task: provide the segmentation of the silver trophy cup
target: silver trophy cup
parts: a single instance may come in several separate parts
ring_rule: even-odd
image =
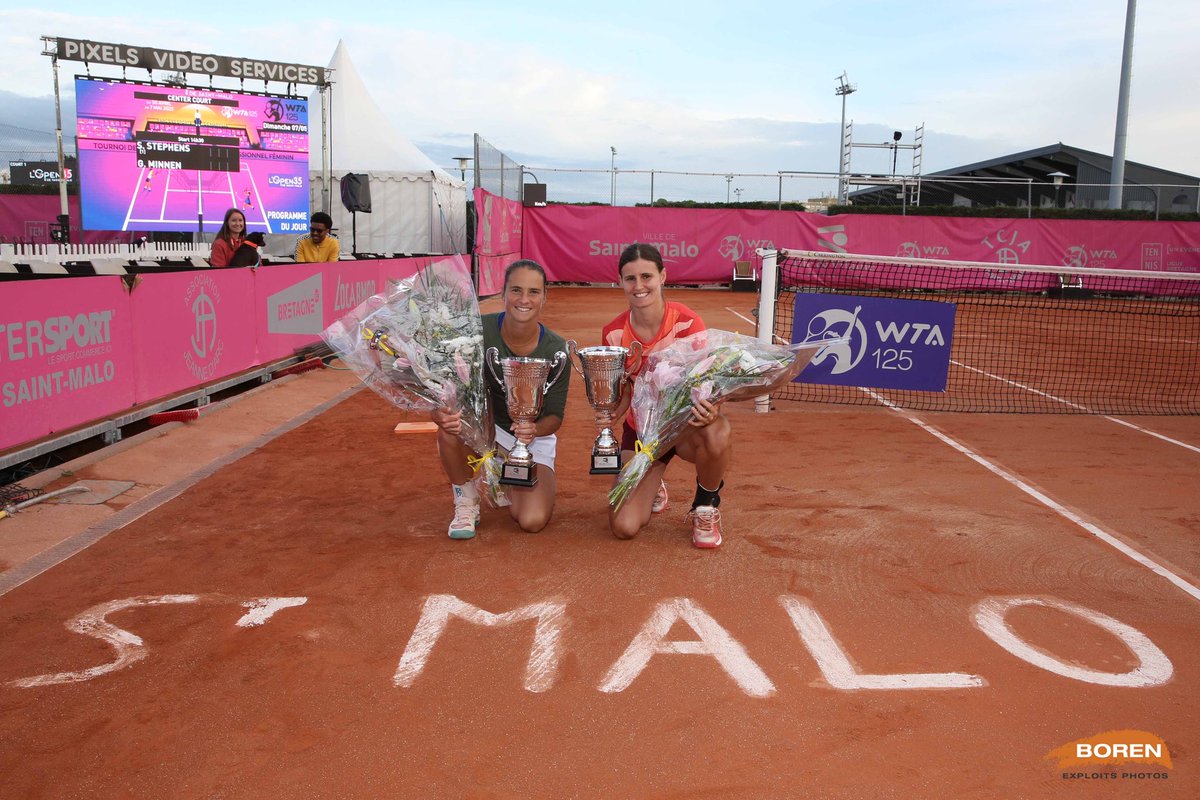
[[[572,360],[572,364],[583,378],[589,403],[595,410],[611,413],[620,405],[622,390],[626,377],[625,365],[631,349],[614,346],[597,346],[578,348],[574,339],[567,342],[569,358],[572,354],[578,361]],[[620,443],[615,439],[611,428],[605,426],[597,437],[593,448],[591,474],[615,474],[620,471],[621,463]],[[641,355],[641,343],[634,340],[632,351],[636,357]]]
[[[487,349],[485,360],[494,378],[504,389],[508,413],[513,421],[535,421],[541,413],[545,395],[561,376],[566,365],[567,357],[562,351],[556,352],[553,361],[543,359],[520,357],[500,358],[496,347]],[[531,487],[537,484],[536,465],[529,450],[522,441],[518,440],[505,460],[500,480],[501,484]],[[499,364],[503,377],[496,372]],[[553,377],[547,379],[553,371]]]

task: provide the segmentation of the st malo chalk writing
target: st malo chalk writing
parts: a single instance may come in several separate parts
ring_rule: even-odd
[[[1126,688],[1154,687],[1168,682],[1174,673],[1169,658],[1140,631],[1100,612],[1068,602],[1046,597],[988,597],[977,603],[969,613],[977,630],[1008,653],[1050,673],[1085,683]],[[748,697],[765,698],[777,693],[775,685],[742,644],[692,598],[677,597],[658,600],[625,649],[599,679],[598,691],[617,694],[628,688],[653,662],[656,670],[670,670],[678,659],[654,659],[663,653],[708,657]],[[451,624],[513,629],[508,637],[528,637],[529,623],[536,621],[522,680],[524,690],[541,693],[552,689],[557,679],[567,621],[567,603],[555,598],[497,612],[488,611],[450,594],[427,595],[391,681],[398,688],[411,688],[422,676],[438,643]],[[837,691],[893,691],[971,689],[987,685],[981,676],[960,672],[865,673],[855,663],[809,598],[783,594],[776,600],[824,679],[824,685]],[[106,621],[110,614],[131,608],[207,601],[228,604],[228,598],[188,595],[130,597],[95,606],[68,622],[68,630],[101,639],[118,651],[116,660],[97,667],[8,681],[11,686],[30,687],[89,680],[128,666],[147,656],[141,638]],[[1028,643],[1007,621],[1008,612],[1024,606],[1048,607],[1072,619],[1073,629],[1101,628],[1120,651],[1114,663],[1134,663],[1133,668],[1120,673],[1089,668]],[[266,598],[241,604],[252,610],[238,625],[258,624],[279,609],[303,605],[306,598]],[[670,639],[671,631],[685,625],[695,637]],[[966,658],[978,660],[974,649]]]

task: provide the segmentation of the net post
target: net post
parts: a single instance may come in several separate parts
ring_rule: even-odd
[[[760,249],[755,252],[762,258],[757,315],[757,339],[768,344],[772,344],[774,332],[775,301],[778,270],[778,251],[774,249]],[[770,394],[755,398],[755,412],[767,414],[770,410]]]

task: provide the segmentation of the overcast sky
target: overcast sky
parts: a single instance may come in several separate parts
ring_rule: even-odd
[[[327,65],[340,38],[364,82],[399,134],[411,140],[447,171],[458,174],[452,155],[470,155],[474,132],[529,167],[551,186],[551,199],[608,201],[611,175],[554,173],[555,168],[609,170],[614,160],[620,170],[671,170],[738,175],[732,183],[718,177],[672,182],[660,175],[655,193],[721,201],[739,187],[745,200],[774,198],[776,181],[741,178],[742,173],[837,170],[840,102],[833,92],[843,69],[857,89],[846,101],[856,142],[882,142],[898,129],[911,144],[916,126],[924,123],[923,173],[1061,142],[1103,153],[1112,153],[1126,1],[1109,0],[1000,0],[897,2],[625,2],[574,6],[561,2],[479,3],[450,0],[367,9],[357,4],[291,2],[103,3],[57,0],[54,13],[26,4],[0,3],[0,40],[3,44],[0,121],[48,130],[54,128],[50,61],[40,55],[42,34],[315,65]],[[1130,160],[1200,176],[1200,84],[1194,73],[1196,42],[1200,41],[1200,1],[1162,0],[1138,8],[1127,156]],[[649,200],[649,175],[622,175],[617,182],[622,203]],[[881,173],[892,169],[887,151],[860,149],[855,151],[853,171]],[[812,195],[824,186],[789,187],[787,194]],[[63,62],[63,87],[82,65]],[[898,154],[900,172],[911,170],[911,151]]]

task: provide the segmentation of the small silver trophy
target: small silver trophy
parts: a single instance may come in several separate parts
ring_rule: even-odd
[[[504,389],[508,414],[514,422],[536,420],[541,413],[545,395],[561,376],[566,366],[567,355],[561,351],[555,353],[553,361],[535,358],[518,357],[500,358],[497,347],[490,347],[486,352],[485,360],[492,375]],[[501,484],[529,487],[537,484],[536,465],[526,445],[518,439],[505,460],[500,480]],[[502,377],[497,373],[496,364],[501,366]],[[555,375],[546,381],[552,371]]]
[[[567,342],[569,357],[572,353],[578,360],[578,364],[572,359],[572,364],[583,378],[589,403],[595,410],[611,413],[619,406],[626,375],[625,365],[631,349],[614,346],[597,346],[578,348],[574,339]],[[611,428],[605,426],[597,437],[593,448],[591,474],[615,474],[620,471],[621,463],[620,443],[615,439]],[[640,342],[634,340],[632,351],[635,357],[640,356],[642,349]]]

